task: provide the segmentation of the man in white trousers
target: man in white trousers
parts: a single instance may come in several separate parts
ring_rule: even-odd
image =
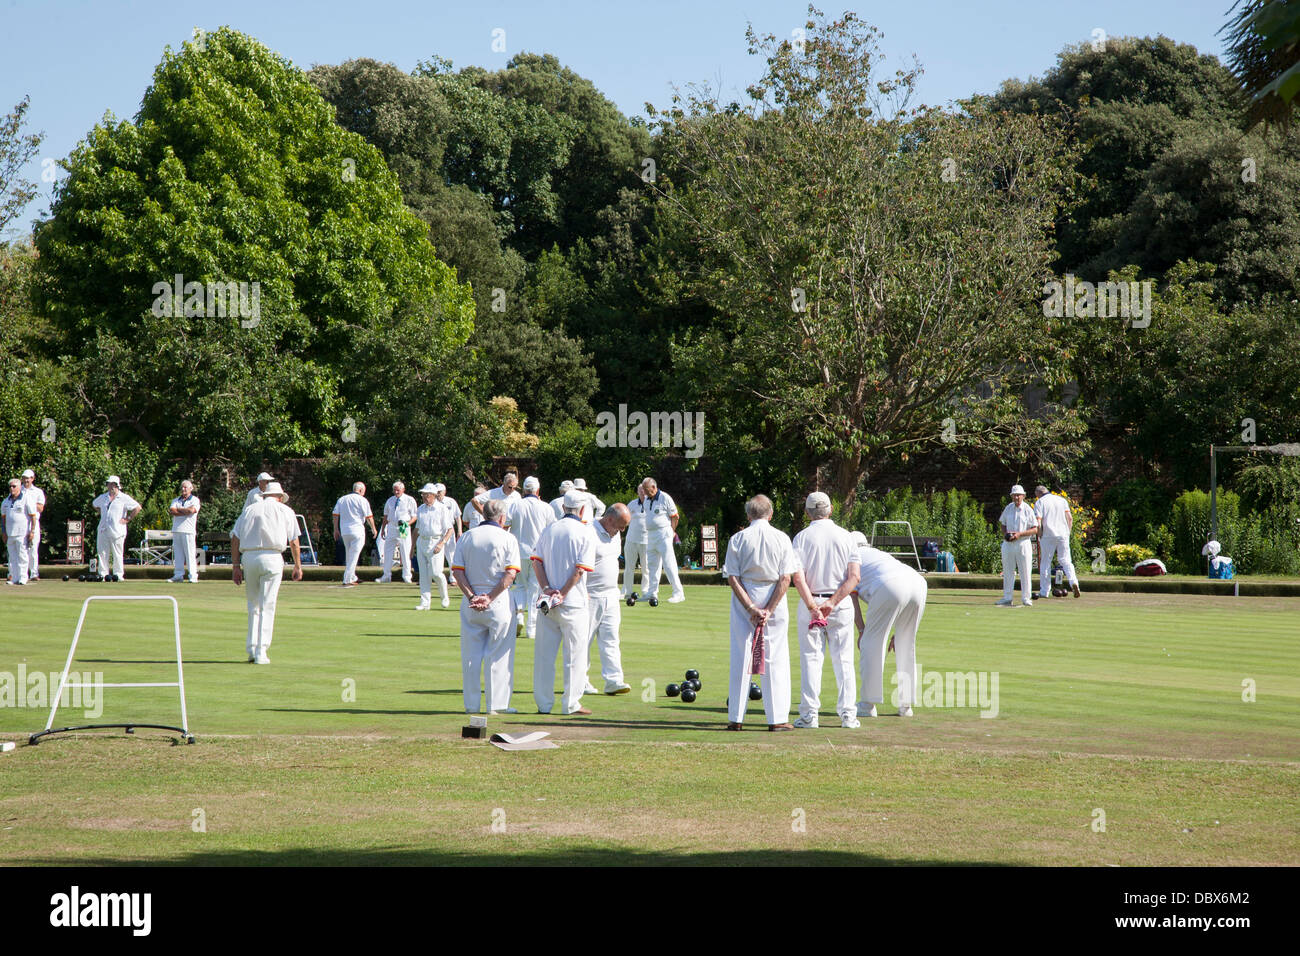
[[[800,715],[792,726],[802,729],[818,729],[824,654],[830,655],[838,692],[836,709],[843,727],[851,729],[861,726],[857,717],[857,685],[854,658],[853,608],[851,599],[860,577],[857,549],[849,532],[835,524],[831,518],[832,502],[824,492],[813,492],[807,497],[805,509],[811,523],[794,537],[793,546],[801,566],[791,579],[801,600],[796,614],[801,656],[801,690]]]
[[[620,533],[627,526],[630,515],[625,505],[616,502],[600,519],[592,522],[597,541],[595,570],[587,578],[590,609],[590,640],[598,649],[604,686],[603,693],[610,696],[630,693],[631,687],[624,681],[620,646],[621,600],[618,584],[618,561],[621,548]],[[598,693],[588,679],[583,693]]]
[[[647,476],[642,483],[646,493],[645,508],[647,532],[647,553],[650,577],[647,592],[644,596],[651,607],[658,606],[658,593],[661,570],[666,572],[672,590],[668,603],[679,603],[686,600],[677,568],[673,541],[679,519],[678,510],[671,496],[659,489],[655,479]]]
[[[367,525],[373,536],[378,537],[371,507],[365,495],[366,485],[359,481],[353,484],[352,492],[338,499],[332,513],[335,539],[343,542],[345,550],[345,565],[343,577],[343,587],[351,587],[357,584],[356,568],[366,540],[365,532]]]
[[[97,531],[98,573],[106,577],[111,573],[120,579],[124,573],[123,551],[129,523],[141,510],[140,504],[120,490],[121,480],[117,475],[110,475],[106,481],[106,491],[92,500],[92,505],[99,514],[100,518]]]
[[[231,532],[232,581],[237,586],[245,584],[248,615],[247,650],[249,662],[263,665],[271,663],[267,651],[272,641],[277,599],[284,569],[283,550],[291,549],[294,566],[291,579],[298,582],[303,578],[296,515],[287,505],[288,496],[278,482],[270,481],[258,501],[245,507]]]
[[[245,502],[245,507],[250,504],[259,500],[264,493],[270,482],[274,480],[272,475],[266,472],[260,472],[255,479],[255,486],[248,491]]]
[[[449,607],[448,584],[443,574],[444,558],[450,552],[449,545],[453,538],[453,528],[450,511],[437,499],[437,485],[429,482],[420,489],[424,504],[419,505],[413,527],[415,538],[414,543],[419,571],[420,601],[415,610],[431,610],[432,584],[436,578],[440,592],[441,606],[445,608]]]
[[[538,624],[534,662],[534,697],[539,713],[550,713],[555,704],[555,663],[557,652],[562,654],[564,673],[561,713],[567,715],[590,715],[591,711],[582,706],[581,698],[585,688],[590,624],[586,578],[595,568],[597,540],[592,528],[582,522],[581,514],[588,501],[585,492],[570,488],[563,500],[564,517],[545,528],[531,556],[546,608]]]
[[[405,493],[405,483],[399,480],[392,483],[393,494],[385,503],[380,534],[380,546],[382,571],[377,583],[390,583],[392,579],[393,551],[399,552],[403,582],[412,583],[411,561],[410,557],[411,545],[410,525],[415,519],[417,508],[416,500]]]
[[[857,533],[860,579],[853,597],[854,621],[857,628],[861,671],[862,699],[858,705],[858,717],[877,718],[877,706],[884,703],[883,676],[885,659],[890,646],[894,648],[899,699],[899,717],[912,717],[916,695],[916,637],[925,607],[928,589],[923,576],[913,568],[887,553],[866,545],[865,537]],[[861,601],[867,602],[866,615],[861,610]],[[895,633],[892,645],[889,640],[891,630]]]
[[[200,499],[194,495],[194,484],[187,479],[181,483],[179,496],[172,501],[168,511],[172,516],[172,543],[174,563],[174,572],[171,583],[179,583],[188,576],[189,583],[197,583],[198,571],[195,555],[197,516],[201,506]]]
[[[800,567],[789,536],[770,525],[773,509],[770,499],[760,493],[745,503],[749,526],[729,538],[723,572],[733,593],[730,609],[730,674],[727,730],[742,731],[752,671],[757,627],[763,625],[763,672],[761,682],[764,709],[769,731],[791,731],[795,728],[788,721],[791,699],[788,639],[788,613],[785,598],[792,576]]]
[[[28,582],[27,562],[28,546],[34,533],[35,521],[35,508],[33,503],[23,495],[21,479],[11,479],[9,483],[9,493],[0,504],[0,534],[7,549],[9,575],[5,584],[20,586]]]
[[[479,713],[481,684],[489,713],[517,713],[509,704],[513,687],[513,667],[516,642],[508,590],[520,568],[518,541],[504,529],[505,508],[503,500],[495,499],[484,503],[481,523],[463,535],[457,544],[452,569],[461,590],[460,629],[464,705],[467,713]]]
[[[39,548],[41,540],[41,518],[46,505],[46,496],[43,490],[35,485],[35,475],[31,469],[25,469],[21,475],[23,496],[35,505],[35,518],[32,539],[27,549],[27,578],[30,582],[39,580]]]
[[[1003,538],[1001,548],[1004,588],[1003,597],[995,603],[999,606],[1011,606],[1013,602],[1017,570],[1021,578],[1023,606],[1032,606],[1032,592],[1033,588],[1031,575],[1033,538],[1038,531],[1037,520],[1034,510],[1026,501],[1023,487],[1016,483],[1011,490],[1011,501],[1004,509],[1000,516],[999,523]]]
[[[649,577],[647,557],[647,536],[644,483],[637,485],[637,496],[626,504],[631,519],[624,535],[624,581],[622,595],[632,606],[640,597],[640,593],[635,590],[634,572],[639,563],[641,569],[642,591],[649,589]]]
[[[523,483],[523,497],[509,503],[507,511],[507,524],[509,532],[516,538],[521,555],[531,555],[544,530],[557,520],[550,506],[539,497],[540,481],[534,476],[528,476]],[[516,576],[510,592],[512,608],[516,617],[516,638],[535,639],[538,613],[537,602],[540,595],[540,587],[529,559]]]
[[[564,499],[566,494],[574,488],[574,482],[570,480],[563,480],[558,487],[559,494],[556,498],[551,500],[549,503],[556,517],[556,521],[564,518]]]
[[[1037,500],[1033,506],[1039,530],[1040,566],[1040,598],[1047,598],[1051,592],[1052,560],[1055,556],[1064,573],[1075,598],[1080,598],[1080,590],[1070,548],[1072,516],[1068,501],[1059,495],[1051,494],[1045,486],[1040,484],[1035,490]]]

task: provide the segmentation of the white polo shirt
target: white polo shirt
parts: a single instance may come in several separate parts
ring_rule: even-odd
[[[788,535],[772,527],[767,519],[756,519],[745,529],[731,536],[728,542],[723,572],[726,577],[737,577],[742,585],[756,603],[765,603],[770,596],[772,587],[785,575],[791,575],[801,567]]]
[[[193,514],[177,515],[172,516],[172,533],[195,534],[197,529],[197,511]],[[182,508],[201,507],[200,499],[192,494],[186,498],[178,497],[171,502],[171,507]]]
[[[869,546],[864,546],[858,550],[857,556],[860,567],[860,580],[856,590],[860,597],[869,604],[881,586],[888,581],[900,579],[924,579],[916,569],[885,552]]]
[[[586,607],[588,603],[586,579],[595,568],[596,560],[597,538],[591,527],[583,523],[577,516],[568,515],[546,527],[534,549],[532,560],[542,563],[549,586],[556,589],[562,588],[578,567],[586,572],[564,598],[564,605],[572,607]]]
[[[365,536],[365,519],[373,515],[369,500],[357,492],[352,492],[338,499],[332,513],[339,516],[340,536]]]
[[[478,526],[483,520],[482,515],[473,507],[472,501],[465,504],[462,514],[462,523],[464,528],[468,530]]]
[[[1047,494],[1037,500],[1034,506],[1034,511],[1043,534],[1059,538],[1068,538],[1070,534],[1070,527],[1066,520],[1070,509],[1068,503],[1063,497],[1053,494]]]
[[[245,507],[254,502],[260,500],[262,493],[260,485],[256,484],[246,493]]]
[[[140,507],[136,501],[124,492],[119,491],[117,495],[111,498],[107,493],[102,493],[92,501],[92,506],[101,509],[98,533],[113,538],[126,536],[127,528],[121,521],[132,511]]]
[[[835,593],[848,575],[850,565],[858,564],[857,549],[849,532],[835,524],[830,518],[814,520],[794,537],[792,544],[800,562],[804,578],[813,594],[829,596]],[[850,599],[847,595],[836,608],[845,606]]]
[[[589,596],[593,598],[612,597],[617,600],[620,596],[618,579],[619,573],[619,558],[622,546],[620,532],[609,533],[598,519],[592,525],[597,541],[595,570],[586,576]]]
[[[449,521],[448,527],[455,527],[456,518],[460,513],[460,507],[457,501],[453,498],[444,494],[443,498],[434,503],[441,506],[447,510]]]
[[[415,518],[418,507],[414,497],[404,493],[400,497],[395,495],[390,497],[384,505],[384,515],[388,519],[389,525],[393,527],[395,533],[398,522],[404,522],[411,523]]]
[[[670,495],[661,490],[652,498],[645,499],[645,510],[647,530],[650,534],[672,530],[671,517],[678,514],[675,503]]]
[[[433,505],[423,504],[417,508],[415,525],[421,547],[431,551],[453,525],[451,512],[440,502],[435,501]]]
[[[517,489],[508,495],[504,492],[503,486],[499,486],[475,497],[475,500],[481,505],[485,504],[488,500],[501,500],[505,502],[507,513],[511,504],[521,499],[520,493]]]
[[[282,552],[299,536],[295,512],[276,497],[262,497],[244,509],[230,534],[239,539],[241,552],[258,551]]]
[[[1022,502],[1018,509],[1014,502],[1010,502],[1004,509],[1000,516],[999,521],[1005,528],[1007,532],[1022,532],[1036,526],[1037,521],[1034,509],[1026,502]]]
[[[29,519],[35,515],[35,505],[21,493],[16,499],[6,494],[0,507],[0,511],[3,515],[3,523],[5,534],[10,537],[25,541],[29,527]]]
[[[33,484],[30,488],[23,488],[21,493],[23,497],[32,502],[37,507],[34,513],[36,522],[39,526],[41,515],[39,508],[46,504],[46,496],[43,490],[37,487]]]
[[[634,498],[626,504],[631,517],[624,536],[626,541],[630,544],[644,545],[648,543],[648,534],[646,522],[646,514],[644,500]]]
[[[494,522],[485,522],[461,536],[456,547],[452,565],[453,570],[462,570],[474,593],[484,595],[493,589],[507,570],[520,570],[521,564],[518,543],[514,537]]]
[[[545,528],[557,520],[550,505],[533,494],[512,503],[507,513],[508,527],[511,534],[515,536],[519,543],[521,552],[530,554]]]

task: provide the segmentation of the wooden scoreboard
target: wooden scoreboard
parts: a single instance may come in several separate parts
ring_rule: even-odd
[[[717,534],[717,525],[701,525],[701,546],[702,550],[701,565],[703,569],[718,569]]]
[[[67,546],[66,561],[70,564],[79,564],[84,562],[84,521],[77,519],[69,519],[67,523]]]

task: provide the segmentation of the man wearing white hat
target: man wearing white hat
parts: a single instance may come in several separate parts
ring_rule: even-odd
[[[592,712],[581,706],[581,699],[586,683],[587,660],[590,626],[586,576],[595,569],[597,538],[592,528],[582,522],[581,513],[589,503],[585,492],[571,488],[565,495],[563,503],[564,517],[548,526],[541,536],[531,557],[547,610],[538,623],[534,661],[534,697],[539,713],[550,713],[555,703],[554,687],[556,654],[562,652],[564,674],[561,714],[588,715]]]
[[[1018,570],[1021,578],[1023,606],[1032,606],[1032,583],[1030,570],[1032,563],[1032,544],[1034,535],[1038,532],[1038,525],[1034,510],[1025,500],[1025,493],[1022,485],[1016,484],[1011,489],[1011,502],[1004,509],[1000,516],[999,522],[1003,537],[1001,548],[1004,588],[1003,597],[995,603],[1000,606],[1012,606],[1015,587],[1015,577]]]
[[[788,719],[791,700],[788,640],[788,612],[785,598],[792,575],[800,566],[789,536],[770,525],[773,509],[770,499],[760,493],[744,504],[750,525],[729,538],[723,570],[733,594],[730,609],[730,664],[728,730],[740,731],[749,699],[750,676],[754,671],[755,656],[761,660],[763,703],[769,731],[793,731]],[[755,655],[754,648],[761,625],[762,653]]]
[[[564,499],[566,494],[574,488],[574,482],[570,480],[563,480],[559,486],[559,496],[549,502],[549,503],[558,521],[564,517]]]
[[[650,579],[646,597],[650,606],[657,606],[660,575],[661,570],[665,571],[672,589],[669,603],[679,603],[686,600],[677,568],[674,546],[674,538],[679,519],[678,511],[672,497],[659,489],[655,478],[647,477],[642,482],[646,495],[645,508],[647,531],[647,548]]]
[[[1035,490],[1037,498],[1033,507],[1039,528],[1040,568],[1040,597],[1047,598],[1051,590],[1051,572],[1053,556],[1059,562],[1075,598],[1081,596],[1070,548],[1072,514],[1068,502],[1061,496],[1049,493],[1046,486],[1039,484]]]
[[[120,490],[121,480],[117,475],[110,475],[106,481],[106,490],[92,501],[92,505],[100,515],[97,533],[97,545],[99,573],[106,577],[111,573],[120,578],[124,575],[123,551],[129,523],[141,510],[140,504]]]
[[[292,580],[299,581],[303,578],[296,515],[287,505],[288,496],[278,482],[271,481],[257,501],[245,507],[231,533],[232,581],[237,586],[247,583],[246,598],[248,613],[247,651],[249,663],[270,664],[268,650],[272,641],[277,598],[284,570],[283,550],[291,549],[294,565]]]
[[[599,653],[605,695],[628,694],[632,688],[624,681],[620,646],[621,602],[618,584],[618,566],[621,547],[620,534],[627,525],[631,515],[625,505],[616,502],[603,516],[592,523],[597,541],[595,569],[586,577],[590,612],[589,643],[595,643]],[[583,693],[595,693],[596,689],[587,681]]]
[[[853,607],[851,599],[860,578],[859,558],[851,535],[831,519],[832,503],[824,492],[814,492],[807,496],[805,509],[811,523],[794,537],[793,546],[802,567],[792,575],[792,582],[800,597],[797,615],[797,624],[801,655],[801,690],[800,717],[793,723],[796,728],[818,728],[824,653],[829,653],[838,690],[837,711],[843,728],[855,728],[861,725],[857,717],[857,686],[854,662]]]
[[[35,509],[33,503],[23,495],[21,480],[16,478],[9,481],[9,493],[0,504],[0,537],[7,547],[9,575],[6,583],[10,585],[25,585],[28,579],[27,570],[28,547],[33,537],[35,524]]]
[[[355,570],[366,539],[365,530],[368,524],[372,535],[378,537],[370,504],[365,496],[366,485],[359,481],[354,483],[352,492],[338,499],[332,513],[335,539],[343,541],[345,549],[345,567],[343,577],[343,587],[356,586],[358,579]]]
[[[271,481],[274,480],[272,475],[264,471],[257,475],[255,486],[248,491],[245,502],[245,507],[259,500]]]
[[[35,505],[35,519],[32,539],[27,549],[27,573],[29,582],[39,580],[39,548],[41,540],[41,519],[46,503],[46,496],[43,490],[35,486],[34,480],[35,476],[31,469],[25,469],[21,476],[24,497]]]
[[[634,572],[639,563],[641,571],[642,590],[649,590],[649,577],[647,557],[647,547],[648,535],[646,523],[644,482],[636,488],[637,497],[627,502],[630,519],[624,538],[624,582],[622,592],[623,598],[633,604],[640,595],[635,589]]]
[[[433,578],[438,582],[442,607],[449,607],[448,587],[443,572],[444,558],[448,551],[448,544],[454,539],[450,513],[437,498],[437,485],[429,483],[420,489],[424,503],[419,506],[413,527],[415,534],[415,547],[419,569],[420,602],[415,610],[430,610]]]
[[[516,538],[521,555],[531,555],[544,530],[557,520],[548,504],[539,498],[540,482],[536,476],[528,476],[523,483],[523,497],[509,503],[507,514],[508,531]],[[516,618],[517,636],[535,640],[538,611],[536,606],[541,591],[530,559],[515,577],[511,589],[511,602]]]
[[[505,503],[500,499],[492,499],[484,503],[481,523],[461,537],[457,544],[452,569],[462,593],[460,612],[460,632],[464,705],[467,713],[477,713],[480,709],[480,680],[489,713],[516,713],[509,703],[513,687],[513,667],[516,639],[508,590],[520,568],[518,541],[504,529]]]
[[[186,575],[187,569],[190,583],[198,582],[198,574],[195,553],[197,517],[201,504],[200,499],[193,494],[194,484],[187,479],[181,483],[179,496],[172,501],[168,511],[172,516],[172,543],[174,562],[174,572],[171,583],[179,583]]]
[[[416,517],[417,507],[415,499],[405,493],[405,483],[399,480],[392,483],[393,494],[385,503],[380,534],[381,563],[382,571],[377,583],[391,583],[394,548],[399,552],[403,582],[412,583],[410,556],[411,542],[409,527]]]
[[[889,554],[868,546],[861,532],[852,532],[854,542],[858,547],[860,579],[852,600],[860,653],[862,699],[858,704],[858,717],[877,717],[877,705],[884,702],[883,674],[886,655],[891,646],[895,650],[896,670],[899,699],[899,716],[911,718],[916,696],[917,673],[916,662],[916,637],[925,606],[928,590],[925,579],[918,571]],[[863,600],[868,606],[865,617],[860,606]],[[891,630],[894,634],[892,644],[889,640]]]
[[[588,507],[581,516],[584,523],[591,523],[605,514],[606,504],[587,488],[587,484],[583,478],[573,479],[573,488],[587,494],[589,501]]]

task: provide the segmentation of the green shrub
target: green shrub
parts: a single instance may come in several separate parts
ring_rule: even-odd
[[[894,489],[883,496],[860,499],[841,523],[846,527],[871,535],[873,523],[878,520],[908,520],[915,537],[942,537],[944,549],[952,552],[959,568],[964,572],[998,573],[1001,568],[1000,539],[996,530],[985,520],[981,506],[970,493],[954,489],[926,496],[914,493],[910,488]],[[882,528],[882,534],[895,533],[902,529]]]

